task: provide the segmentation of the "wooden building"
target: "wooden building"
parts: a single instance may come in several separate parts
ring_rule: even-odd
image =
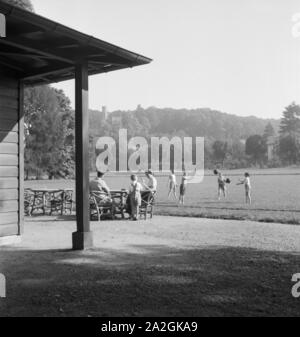
[[[20,237],[24,229],[23,225],[24,211],[24,190],[23,186],[24,170],[24,133],[23,94],[24,86],[30,86],[57,82],[75,78],[76,104],[75,112],[76,126],[76,189],[77,211],[77,232],[73,234],[73,249],[82,249],[92,246],[92,235],[89,222],[89,201],[88,192],[89,181],[88,154],[89,141],[88,134],[88,76],[146,64],[152,60],[145,57],[79,32],[35,14],[4,3],[0,0],[0,14],[4,14],[6,25],[6,37],[0,38],[0,243],[12,238]]]

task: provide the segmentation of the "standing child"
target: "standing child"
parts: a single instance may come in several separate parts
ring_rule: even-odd
[[[180,188],[179,204],[180,204],[184,205],[185,199],[186,189],[188,181],[188,178],[186,172],[184,172],[181,183]]]
[[[176,174],[175,176],[174,170],[172,170],[169,177],[168,182],[169,193],[168,194],[168,200],[170,197],[171,193],[173,193],[175,199],[177,199],[176,191],[177,185]]]
[[[225,199],[227,194],[226,187],[226,180],[222,173],[220,171],[218,174],[218,200],[222,199],[221,198],[221,197],[222,192]]]
[[[131,178],[131,184],[129,190],[129,194],[131,209],[131,219],[135,221],[137,221],[139,213],[139,209],[141,205],[141,195],[142,185],[138,182],[138,178],[136,175],[132,175]]]
[[[252,200],[251,199],[251,189],[250,174],[246,172],[244,176],[245,178],[238,183],[237,185],[244,185],[245,188],[246,204],[251,204]]]

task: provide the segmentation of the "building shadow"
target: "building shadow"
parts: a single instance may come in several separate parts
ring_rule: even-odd
[[[36,250],[5,248],[1,251],[0,259],[1,271],[7,278],[7,298],[0,302],[0,316],[93,316],[102,317],[151,316],[188,317],[211,316],[299,316],[299,302],[291,296],[291,290],[293,285],[291,281],[292,275],[300,271],[300,253],[289,253],[217,246],[210,246],[188,249],[180,249],[159,245],[132,245],[124,249],[97,249],[81,252],[62,250]]]

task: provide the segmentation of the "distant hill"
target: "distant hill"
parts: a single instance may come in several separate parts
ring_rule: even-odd
[[[254,134],[263,134],[265,128],[268,123],[271,123],[277,133],[279,129],[280,120],[258,118],[253,116],[247,117],[242,117],[206,108],[195,109],[193,110],[167,108],[163,109],[152,107],[145,109],[140,107],[136,110],[132,111],[122,111],[120,110],[112,112],[107,115],[102,111],[90,110],[90,134],[95,136],[110,132],[107,131],[112,128],[117,119],[119,128],[131,128],[130,136],[139,135],[149,136],[154,135],[158,136],[167,135],[191,136],[195,137],[198,136],[205,137],[211,140],[238,140],[245,139]]]

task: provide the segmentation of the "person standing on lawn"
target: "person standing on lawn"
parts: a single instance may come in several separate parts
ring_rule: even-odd
[[[187,189],[188,178],[186,172],[184,172],[181,182],[180,189],[179,204],[180,204],[184,205],[185,201],[186,187]]]
[[[169,190],[168,197],[169,200],[170,196],[172,192],[175,198],[175,200],[177,200],[177,196],[176,192],[177,184],[176,176],[174,172],[174,170],[172,170],[170,176],[169,174],[168,185]]]
[[[246,172],[244,176],[245,178],[241,180],[240,181],[237,185],[244,185],[245,188],[246,204],[250,204],[252,203],[251,194],[251,189],[250,174]]]
[[[222,173],[220,171],[218,174],[218,199],[220,202],[221,198],[221,197],[222,192],[225,199],[227,195],[226,184],[226,180]]]

